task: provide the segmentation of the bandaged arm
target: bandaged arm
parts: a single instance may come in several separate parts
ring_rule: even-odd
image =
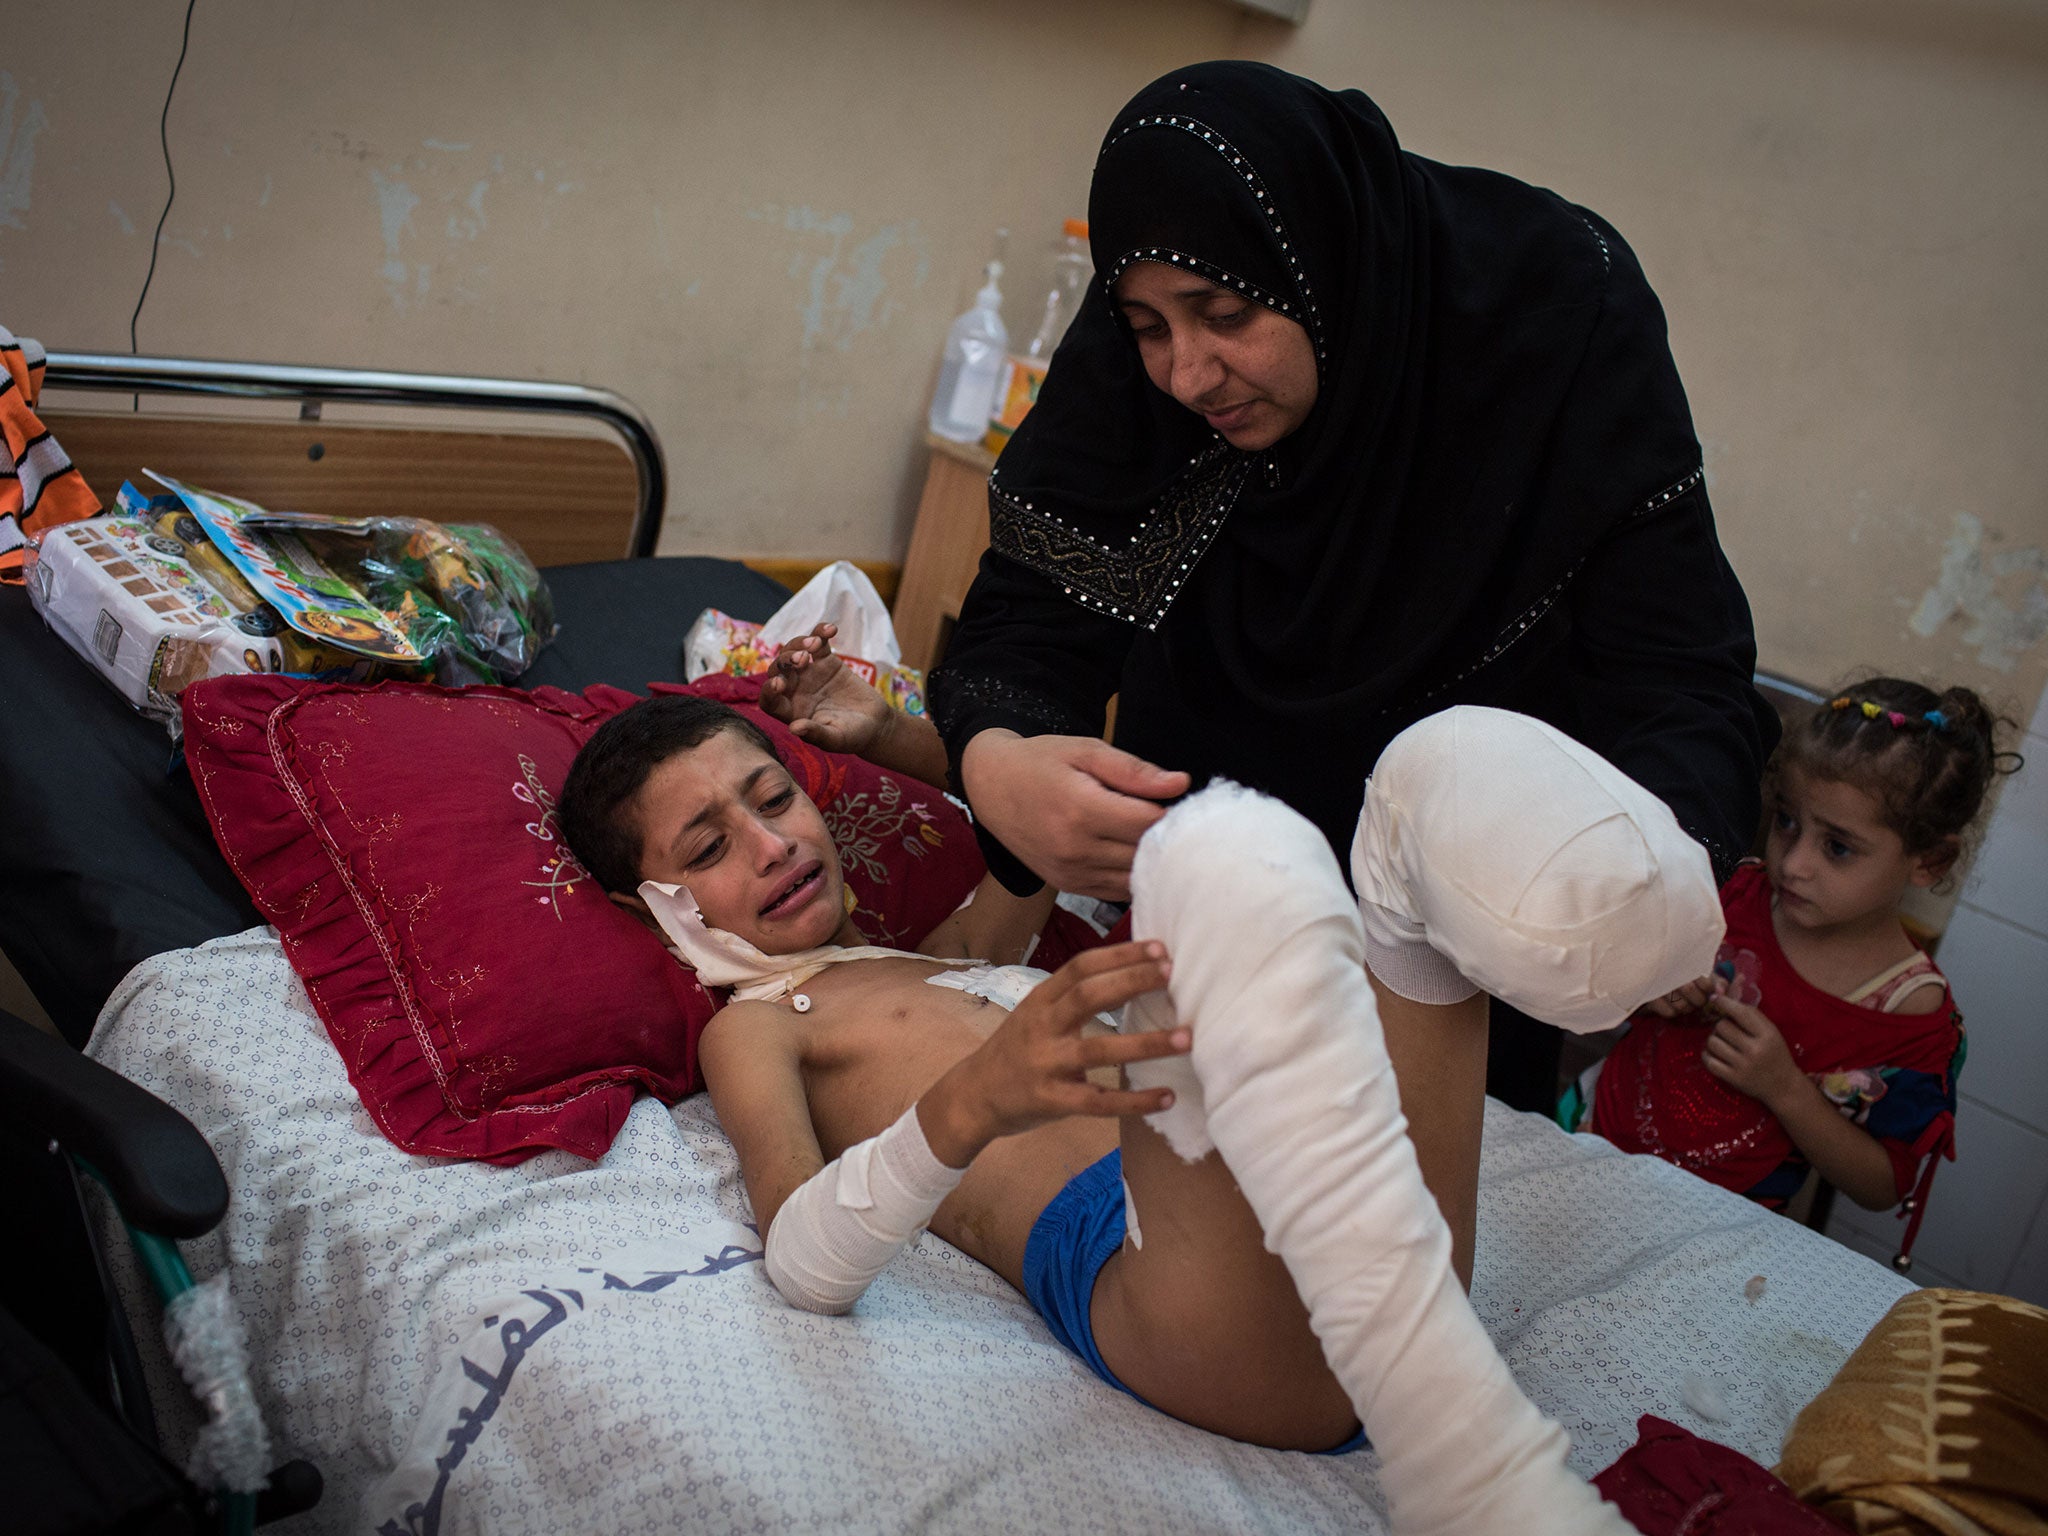
[[[764,1243],[764,1267],[773,1284],[792,1305],[817,1313],[845,1314],[878,1274],[922,1231],[947,1195],[957,1186],[966,1171],[948,1166],[932,1152],[913,1105],[901,1118],[877,1136],[851,1146],[788,1196],[771,1221]]]

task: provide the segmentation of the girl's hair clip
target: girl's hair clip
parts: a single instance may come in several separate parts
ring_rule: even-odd
[[[1944,712],[1938,709],[1925,712],[1917,719],[1897,710],[1888,709],[1876,702],[1867,700],[1857,700],[1845,694],[1828,701],[1828,708],[1837,712],[1853,708],[1859,711],[1866,719],[1875,720],[1884,719],[1895,731],[1922,725],[1938,733],[1949,731],[1952,723]]]

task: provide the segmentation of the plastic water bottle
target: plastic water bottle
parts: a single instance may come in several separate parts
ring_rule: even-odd
[[[985,285],[977,293],[973,307],[955,320],[949,332],[939,378],[928,419],[931,432],[957,442],[979,442],[986,430],[1005,359],[1008,334],[1000,313],[1002,262],[996,259],[987,264]]]
[[[1022,351],[1010,353],[1004,362],[984,442],[989,451],[999,453],[1036,401],[1053,353],[1077,313],[1094,268],[1087,244],[1088,226],[1085,220],[1067,219],[1061,237],[1052,250],[1051,279],[1037,333]]]

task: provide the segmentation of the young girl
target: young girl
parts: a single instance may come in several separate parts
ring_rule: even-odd
[[[1965,1055],[1961,1017],[1939,968],[1910,940],[1897,915],[1908,886],[1932,886],[1952,873],[1992,777],[2018,764],[1993,746],[1994,718],[1974,692],[1958,687],[1941,694],[1902,679],[1871,678],[1835,698],[1786,735],[1765,784],[1770,820],[1764,860],[1742,864],[1721,892],[1728,933],[1716,971],[1648,1005],[1598,1071],[1588,1119],[1580,1124],[1629,1151],[1652,1153],[1777,1209],[1796,1193],[1811,1167],[1867,1209],[1910,1203],[1909,1251],[1938,1153],[1952,1158],[1956,1076]]]

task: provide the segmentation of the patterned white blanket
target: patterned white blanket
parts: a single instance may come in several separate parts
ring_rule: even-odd
[[[222,1227],[184,1249],[200,1278],[228,1268],[279,1460],[305,1455],[327,1476],[324,1502],[294,1529],[399,1532],[941,1531],[1383,1531],[1373,1459],[1267,1452],[1211,1436],[1150,1411],[1091,1376],[1004,1282],[929,1234],[882,1276],[850,1318],[826,1319],[786,1308],[763,1277],[735,1159],[706,1101],[641,1102],[602,1163],[551,1152],[509,1169],[405,1156],[376,1133],[269,929],[146,961],[107,1005],[90,1053],[184,1111],[216,1147],[234,1196]],[[1590,1476],[1628,1447],[1643,1412],[1668,1417],[1770,1464],[1793,1417],[1908,1284],[1878,1264],[1672,1168],[1488,1104],[1475,1303],[1524,1388],[1573,1435],[1575,1467]],[[174,1450],[190,1427],[164,1425]]]

